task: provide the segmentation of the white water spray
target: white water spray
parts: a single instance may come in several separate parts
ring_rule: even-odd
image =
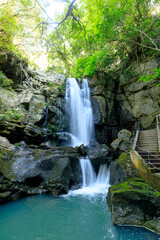
[[[93,185],[95,183],[96,179],[96,175],[89,159],[88,158],[84,159],[82,159],[84,158],[80,159],[80,163],[82,172],[83,183],[82,186],[83,188],[89,186]]]
[[[110,185],[109,186],[110,171],[108,166],[107,168],[107,164],[104,164],[100,166],[97,178],[92,165],[89,159],[90,158],[83,159],[85,158],[81,159],[80,160],[80,164],[82,172],[82,188],[72,191],[69,192],[69,195],[78,195],[80,194],[85,195],[89,195],[91,196],[95,194],[104,193],[106,197],[106,194]]]
[[[81,145],[81,144],[88,145],[91,139],[94,135],[93,116],[90,99],[90,92],[88,84],[87,79],[83,79],[82,88],[80,88],[75,78],[69,78],[67,79],[66,88],[66,104],[70,117],[69,115],[70,121],[70,132],[73,136],[71,144],[73,147]]]

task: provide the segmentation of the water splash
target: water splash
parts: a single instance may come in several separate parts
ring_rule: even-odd
[[[89,158],[84,159],[83,157],[81,160],[80,158],[80,163],[82,171],[83,183],[82,187],[84,188],[90,186],[94,184],[96,180],[96,175],[94,171],[93,167],[89,159]]]
[[[83,180],[82,187],[82,188],[73,191],[69,191],[68,195],[88,195],[93,196],[96,194],[105,194],[105,197],[108,190],[108,189],[110,186],[109,182],[110,174],[110,170],[108,166],[107,168],[107,164],[100,165],[99,171],[97,177],[96,176],[92,165],[88,157],[87,159],[80,159],[80,163],[81,167]]]
[[[71,144],[73,147],[77,146],[81,144],[88,145],[91,139],[94,135],[93,116],[90,99],[90,92],[87,79],[83,79],[82,88],[80,88],[75,78],[68,78],[66,84],[66,105],[68,110],[70,121],[70,133],[73,137],[73,140]],[[76,140],[74,139],[78,139],[78,141]]]

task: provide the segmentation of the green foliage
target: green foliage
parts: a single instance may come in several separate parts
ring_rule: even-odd
[[[40,35],[41,37],[41,24],[40,24],[44,19],[41,15],[40,10],[34,0],[1,0],[0,7],[0,50],[8,50],[21,53],[23,52],[23,55],[29,50],[37,45],[41,42]]]
[[[1,70],[0,72],[0,87],[3,87],[9,90],[13,91],[12,86],[13,82],[10,78],[9,80]]]
[[[0,115],[0,119],[5,121],[6,120],[19,120],[21,118],[21,114],[18,110],[14,109],[8,109],[5,113],[1,114]]]
[[[153,16],[153,12],[154,8],[159,7],[159,0],[154,6],[154,2],[149,0],[107,0],[80,0],[78,5],[76,5],[72,12],[74,16],[73,19],[70,15],[57,30],[50,33],[47,39],[47,46],[49,54],[49,60],[52,67],[54,65],[54,70],[60,70],[69,75],[79,77],[87,75],[92,76],[97,71],[105,71],[119,65],[119,63],[127,64],[138,59],[142,56],[157,54],[157,39],[159,38],[160,30],[160,18]],[[66,12],[61,17],[63,19]],[[60,20],[60,16],[56,19]]]
[[[150,74],[146,75],[147,76],[144,75],[139,78],[138,81],[139,82],[143,81],[148,82],[158,79],[160,80],[160,68],[156,68],[158,69],[153,69]],[[156,85],[159,86],[160,86],[160,82]]]

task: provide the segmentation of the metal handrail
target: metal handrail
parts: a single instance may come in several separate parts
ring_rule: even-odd
[[[157,116],[156,114],[157,127],[158,139],[158,143],[159,151],[160,153],[160,114],[158,114]]]
[[[160,158],[155,156],[155,155],[148,151],[145,151],[141,148],[137,146],[135,147],[140,148],[138,149],[142,150],[147,153],[148,157],[147,162],[148,160],[147,164],[150,166],[153,166],[155,169],[160,170],[160,168],[156,167],[152,162],[151,164],[150,157],[151,156],[152,156],[157,159],[158,159]]]
[[[147,151],[143,151],[145,150],[143,149],[138,146],[135,147],[141,150],[146,153],[147,153],[156,158],[159,159],[160,157],[158,157],[151,152]]]

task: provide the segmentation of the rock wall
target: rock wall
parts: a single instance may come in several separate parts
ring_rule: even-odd
[[[44,72],[37,70],[31,71],[28,67],[27,63],[23,60],[18,59],[13,53],[0,53],[0,70],[13,80],[13,84],[12,86],[13,90],[0,87],[0,135],[8,138],[13,143],[24,140],[29,143],[35,144],[39,144],[45,140],[52,138],[55,132],[65,130],[67,127],[67,122],[65,118],[64,98],[65,92],[65,76],[63,75],[52,72]]]
[[[68,123],[65,112],[65,76],[53,72],[31,71],[28,67],[27,61],[19,59],[12,53],[0,52],[0,70],[5,73],[7,77],[13,79],[13,83],[14,92],[0,87],[0,135],[5,136],[13,143],[24,140],[31,143],[40,143],[47,139],[51,139],[55,132],[62,131],[66,131],[68,127]],[[120,129],[125,128],[132,131],[134,129],[135,123],[139,123],[145,129],[154,121],[156,113],[160,113],[160,90],[156,85],[156,81],[151,83],[137,82],[138,78],[143,75],[148,74],[151,70],[160,66],[160,58],[148,59],[141,63],[133,62],[128,66],[119,71],[113,70],[107,73],[101,72],[97,72],[89,81],[91,92],[91,100],[93,109],[96,134],[97,141],[102,144],[110,144],[115,139],[117,134]],[[55,134],[55,139],[57,138]]]
[[[123,69],[118,71],[117,70],[113,70],[108,73],[103,73],[99,72],[94,76],[90,80],[93,111],[95,114],[94,120],[96,129],[96,136],[99,142],[102,142],[108,144],[115,139],[118,131],[123,128],[133,131],[136,122],[143,128],[149,127],[155,119],[156,114],[160,113],[160,88],[156,86],[159,80],[149,83],[143,82],[136,82],[142,75],[146,75],[156,68],[160,67],[160,58],[149,59],[149,58],[144,60],[144,62],[133,62],[127,67],[123,67]]]

